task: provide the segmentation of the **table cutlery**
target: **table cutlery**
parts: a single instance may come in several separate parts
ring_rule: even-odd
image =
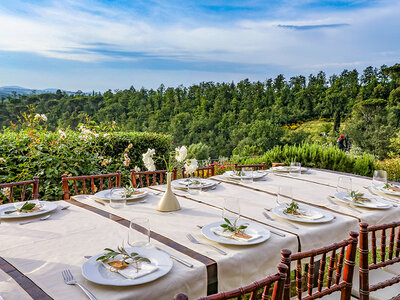
[[[140,200],[142,201],[134,202],[136,201],[131,202],[127,202],[126,205],[134,205],[140,203],[144,203],[148,201],[146,200]]]
[[[185,261],[185,260],[178,258],[180,257],[175,256],[160,248],[156,246],[155,245],[155,249],[156,249],[165,253],[171,257],[171,258],[184,265],[190,268],[193,268],[193,264],[190,263]]]
[[[89,259],[93,256],[84,256],[85,259]]]
[[[212,245],[207,243],[201,242],[194,238],[191,234],[187,234],[186,236],[192,243],[199,244],[211,247],[212,248],[219,252],[221,254],[226,255],[228,254],[224,251]]]
[[[93,300],[97,300],[97,298],[88,290],[82,285],[77,282],[73,276],[69,269],[62,271],[62,275],[65,283],[69,285],[76,285],[82,289],[88,297],[89,299]]]
[[[223,182],[219,181],[219,182],[215,184],[217,185],[215,185],[210,189],[213,190],[214,190],[218,187],[216,186],[220,184]]]
[[[287,221],[283,220],[278,220],[286,224],[291,226],[296,229],[299,229],[299,227]],[[263,214],[268,220],[272,221],[276,221],[275,219],[270,216],[265,212],[263,212]]]
[[[71,206],[69,205],[62,207],[61,210],[65,210],[69,208]]]
[[[48,216],[45,216],[39,219],[37,219],[26,221],[20,222],[19,225],[23,225],[31,223],[38,221],[43,221],[48,219],[49,217],[50,219],[50,215],[46,215]]]

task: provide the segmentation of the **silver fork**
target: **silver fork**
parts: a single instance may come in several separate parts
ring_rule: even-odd
[[[97,300],[97,298],[88,290],[83,286],[76,281],[73,276],[69,269],[62,271],[62,275],[65,283],[69,285],[76,285],[80,287],[85,293],[88,297],[89,299],[93,300]]]
[[[20,222],[19,225],[23,225],[39,221],[44,221],[48,219],[48,217],[49,219],[51,215],[46,215],[48,216],[41,217],[40,219],[36,219],[27,221]]]
[[[227,255],[228,254],[224,251],[210,244],[201,242],[194,238],[191,234],[187,234],[186,236],[192,243],[199,244],[211,247],[217,251],[221,254],[223,255]]]

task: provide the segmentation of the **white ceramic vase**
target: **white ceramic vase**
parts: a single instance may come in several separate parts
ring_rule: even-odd
[[[171,186],[171,182],[172,172],[167,172],[167,187],[166,191],[163,196],[158,203],[156,210],[163,212],[168,212],[180,210],[180,205],[177,199],[172,190]]]

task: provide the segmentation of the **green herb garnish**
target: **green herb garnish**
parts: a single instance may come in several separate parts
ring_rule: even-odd
[[[284,213],[300,215],[302,213],[298,212],[299,206],[296,202],[292,201],[290,204],[286,204],[287,207],[286,208],[284,211]]]
[[[234,234],[243,234],[245,230],[248,226],[248,223],[241,224],[240,226],[237,226],[237,219],[235,220],[233,224],[226,218],[224,218],[225,223],[220,225],[223,229],[223,233],[224,232],[228,231],[233,233]]]
[[[362,203],[365,202],[370,202],[371,200],[367,198],[365,198],[363,193],[359,193],[356,191],[351,191],[350,194],[351,197],[354,202]]]
[[[36,205],[35,203],[26,202],[20,209],[13,210],[11,211],[7,211],[3,213],[8,214],[10,214],[16,212],[26,212],[24,213],[28,212],[33,209]]]
[[[96,261],[100,261],[104,263],[114,258],[119,255],[122,255],[122,261],[121,259],[122,264],[131,264],[126,261],[130,258],[133,262],[132,263],[136,270],[140,271],[139,262],[144,262],[151,263],[151,261],[147,258],[141,256],[137,253],[136,252],[128,253],[125,249],[124,247],[118,247],[116,252],[114,249],[106,248],[103,250],[108,251],[105,254],[97,258]]]

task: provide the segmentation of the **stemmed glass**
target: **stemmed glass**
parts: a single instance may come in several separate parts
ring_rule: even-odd
[[[290,186],[279,186],[278,189],[276,196],[276,201],[278,205],[287,205],[293,202],[293,196],[292,187]]]
[[[110,203],[109,202],[110,207],[114,208],[115,209],[120,209],[125,207],[126,203],[126,198],[127,192],[125,188],[117,187],[110,189],[109,197]]]
[[[199,177],[193,177],[189,179],[191,180],[190,181],[186,186],[187,192],[192,195],[199,195],[202,190],[202,179]]]
[[[150,244],[150,223],[148,218],[142,217],[131,218],[128,234],[128,243],[130,246],[143,247],[148,247]]]
[[[344,192],[348,194],[350,194],[352,190],[352,180],[350,177],[344,176],[339,176],[336,190],[337,190],[338,193]]]
[[[243,167],[241,171],[241,182],[245,184],[249,184],[253,183],[253,168],[249,167]]]
[[[387,172],[384,170],[375,170],[373,176],[372,182],[374,186],[378,186],[383,184],[387,184]]]
[[[299,162],[291,162],[290,167],[290,172],[289,170],[290,175],[294,176],[298,176],[301,175],[301,163]]]
[[[229,197],[231,198],[224,198],[224,204],[223,208],[222,217],[228,219],[233,225],[240,217],[240,206],[239,201],[237,198],[233,198]]]

